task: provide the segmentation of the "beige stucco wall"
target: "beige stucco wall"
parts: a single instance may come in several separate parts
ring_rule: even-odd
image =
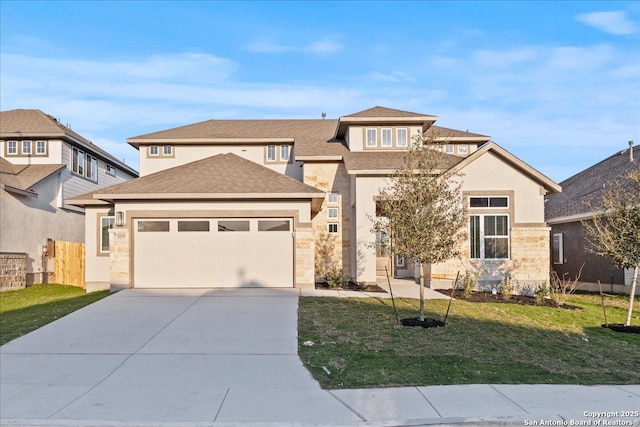
[[[366,128],[393,128],[394,136],[395,139],[395,129],[399,127],[409,128],[408,142],[411,143],[416,135],[421,135],[422,131],[421,126],[397,124],[387,125],[381,125],[377,124],[375,125],[360,126],[356,125],[349,126],[349,128],[346,135],[350,151],[358,152],[368,150],[364,144],[364,134]],[[381,150],[380,146],[377,150]],[[380,138],[379,133],[377,138]]]
[[[85,210],[85,278],[86,288],[89,292],[97,290],[109,289],[109,280],[110,274],[109,269],[110,265],[109,254],[99,254],[99,241],[100,225],[99,216],[105,216],[109,214],[109,207],[87,207]]]
[[[326,272],[334,268],[341,269],[348,275],[353,276],[351,272],[351,219],[350,196],[350,180],[343,163],[336,162],[312,163],[307,162],[304,166],[304,182],[307,184],[326,192],[340,193],[338,204],[329,204],[327,197],[324,201],[321,210],[312,221],[315,244],[315,279],[320,280],[325,276]],[[328,218],[328,207],[339,207],[339,219]],[[332,234],[328,233],[328,223],[338,223],[338,234]]]
[[[17,140],[19,144],[22,139],[8,139],[4,140],[0,140],[0,157],[4,157],[13,164],[63,164],[62,155],[62,141],[58,139],[48,140],[47,155],[35,155],[27,156],[5,156],[6,151],[5,148],[6,141],[11,140]],[[32,145],[32,149],[35,153],[35,142],[38,138],[29,138],[33,141]]]
[[[246,145],[242,146],[234,145],[230,146],[216,145],[173,145],[174,155],[171,157],[155,156],[151,157],[147,157],[148,147],[144,146],[140,147],[139,157],[140,163],[140,177],[169,168],[182,165],[216,155],[227,153],[232,153],[247,159],[298,180],[302,182],[302,170],[301,163],[291,160],[291,163],[270,163],[265,161],[265,145]],[[290,155],[292,160],[295,154],[295,146],[293,146]],[[286,144],[271,144],[277,146]]]
[[[60,187],[60,174],[56,173],[32,187],[38,193],[37,197],[20,196],[0,189],[0,252],[22,252],[27,253],[27,274],[38,273],[43,270],[53,271],[53,263],[50,259],[47,267],[43,263],[43,259],[41,255],[41,246],[45,243],[47,238],[65,241],[84,242],[84,218],[82,214],[58,208],[56,202]],[[38,283],[41,279],[36,275],[33,279]]]

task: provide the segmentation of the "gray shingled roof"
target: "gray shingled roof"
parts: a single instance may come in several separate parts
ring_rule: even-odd
[[[74,197],[74,199],[82,199],[93,198],[93,195],[115,195],[111,198],[117,199],[119,194],[124,199],[128,195],[157,195],[161,199],[167,195],[186,194],[192,195],[197,194],[222,196],[226,194],[262,194],[266,196],[280,195],[284,198],[291,197],[299,197],[304,194],[308,197],[323,197],[325,193],[315,188],[280,173],[231,153],[217,155],[161,171],[129,181],[111,186],[86,194]]]
[[[36,109],[16,109],[0,112],[0,138],[4,139],[17,138],[25,138],[34,137],[49,138],[53,137],[58,138],[74,139],[85,144],[106,160],[136,176],[138,175],[135,170],[71,129],[63,125],[54,117]]]
[[[474,133],[452,129],[434,125],[431,125],[427,131],[427,133],[432,132],[433,136],[437,138],[450,138],[448,137],[463,138],[471,137],[475,138],[477,137],[485,139],[489,141],[491,137],[490,136]]]
[[[545,217],[547,221],[559,218],[593,213],[601,209],[600,200],[606,187],[617,182],[621,183],[625,181],[624,177],[634,168],[640,167],[640,146],[635,146],[633,150],[635,162],[629,160],[629,149],[623,150],[571,177],[559,184],[563,187],[562,193],[549,195],[545,208]]]
[[[25,191],[30,191],[33,186],[64,167],[62,164],[24,165],[15,165],[3,158],[0,158],[0,182],[3,186]]]

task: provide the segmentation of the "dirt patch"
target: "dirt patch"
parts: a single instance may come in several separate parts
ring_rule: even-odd
[[[511,295],[508,299],[504,299],[501,295],[488,292],[473,291],[470,296],[465,296],[461,290],[455,290],[453,297],[456,299],[471,302],[481,302],[502,303],[526,305],[559,308],[574,310],[578,310],[581,308],[566,304],[559,306],[551,299],[543,299],[539,302],[533,297],[522,295]],[[437,289],[436,291],[445,295],[451,296],[453,290],[449,289]]]
[[[640,326],[635,326],[631,325],[627,326],[622,324],[603,324],[602,327],[608,328],[612,330],[617,332],[628,333],[640,334]]]
[[[314,285],[316,289],[329,290],[346,290],[366,292],[376,293],[387,293],[384,289],[374,284],[363,285],[352,281],[350,281],[346,287],[342,288],[330,288],[326,282],[318,282]]]
[[[440,327],[444,327],[445,323],[439,320],[434,319],[426,318],[422,321],[417,317],[415,318],[405,318],[400,320],[400,322],[403,326],[416,327],[429,328]]]

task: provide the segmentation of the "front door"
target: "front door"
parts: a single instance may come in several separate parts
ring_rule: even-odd
[[[379,230],[376,234],[376,276],[386,276],[388,271],[389,276],[393,277],[392,265],[391,260],[392,260],[390,251],[389,242],[389,237],[387,233]]]

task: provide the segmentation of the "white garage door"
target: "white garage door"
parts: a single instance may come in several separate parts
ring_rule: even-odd
[[[202,219],[153,219],[135,219],[134,226],[134,288],[216,287],[293,287],[293,222],[291,218],[231,219],[206,218]]]

